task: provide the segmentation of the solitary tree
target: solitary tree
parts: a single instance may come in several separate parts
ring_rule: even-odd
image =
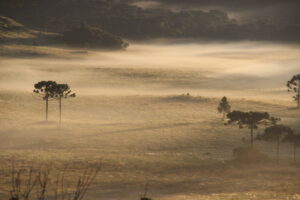
[[[283,142],[288,142],[292,144],[293,146],[293,155],[294,161],[296,164],[296,153],[297,147],[300,147],[300,134],[290,133],[283,138]]]
[[[257,129],[258,129],[258,125],[266,125],[270,123],[276,123],[276,121],[280,119],[278,119],[271,117],[270,116],[267,112],[247,112],[237,111],[233,111],[227,114],[228,121],[227,124],[234,124],[234,123],[238,124],[239,128],[245,128],[245,127],[250,129],[251,142],[251,146],[253,149],[253,142],[254,136],[253,138],[254,130]]]
[[[46,122],[48,119],[48,105],[49,99],[54,97],[54,88],[56,88],[57,83],[54,81],[41,81],[35,84],[34,83],[34,88],[33,92],[42,95],[43,100],[45,100],[46,104]]]
[[[296,93],[293,97],[297,102],[298,106],[298,109],[300,109],[300,74],[296,75],[294,75],[291,80],[290,79],[287,83],[288,91],[292,91]]]
[[[277,149],[276,153],[277,157],[277,164],[279,161],[279,154],[280,144],[283,139],[288,135],[293,135],[293,131],[290,127],[283,125],[272,125],[274,126],[267,127],[262,135],[258,135],[257,138],[258,140],[271,141],[276,141],[277,143]]]
[[[76,94],[72,92],[68,84],[57,84],[54,89],[54,97],[59,100],[59,123],[61,127],[61,116],[62,104],[62,100],[63,98],[76,97]]]
[[[228,115],[229,111],[230,113],[231,107],[228,101],[227,102],[227,98],[224,96],[221,100],[219,104],[217,110],[218,108],[218,112],[223,114],[223,118],[224,120],[227,113]]]

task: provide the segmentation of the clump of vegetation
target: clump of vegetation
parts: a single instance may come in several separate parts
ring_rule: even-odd
[[[300,147],[300,134],[297,134],[293,132],[289,132],[288,135],[285,136],[282,141],[284,142],[288,142],[293,145],[293,157],[295,164],[296,162],[296,152],[298,147]]]
[[[260,163],[265,162],[270,160],[270,158],[265,154],[253,148],[249,147],[238,147],[234,149],[233,150],[234,161],[240,164],[249,164]]]
[[[194,102],[192,103],[205,102],[209,100],[201,96],[194,96],[189,93],[185,93],[187,94],[175,95],[169,96],[165,98],[165,100],[169,101],[188,102]]]
[[[228,98],[224,96],[221,100],[217,109],[218,111],[218,112],[223,114],[223,119],[225,119],[226,115],[227,114],[231,111],[231,107],[227,99]]]
[[[89,187],[92,185],[99,171],[100,167],[88,168],[84,169],[79,177],[78,176],[77,183],[72,187],[72,191],[66,188],[68,187],[67,182],[65,178],[66,169],[57,170],[50,164],[44,164],[37,167],[33,167],[32,165],[28,167],[16,167],[14,160],[13,159],[11,167],[11,175],[10,196],[9,200],[35,200],[33,199],[42,200],[52,199],[55,200],[83,200]],[[49,176],[51,175],[55,177],[54,179]]]
[[[279,162],[279,156],[280,144],[284,137],[288,135],[292,135],[293,134],[293,130],[289,127],[284,125],[272,125],[274,126],[267,127],[262,135],[258,135],[257,138],[258,140],[271,141],[276,141],[277,145],[277,149],[276,154],[277,158],[277,162]]]
[[[227,124],[236,124],[240,127],[238,128],[246,128],[250,129],[251,142],[251,146],[253,149],[254,137],[254,131],[256,128],[257,130],[259,125],[268,125],[269,123],[273,124],[280,119],[272,117],[266,112],[247,112],[237,111],[233,111],[227,114],[228,121]]]
[[[128,47],[128,43],[124,42],[121,38],[108,32],[107,32],[100,28],[92,27],[86,24],[80,24],[79,26],[72,28],[64,33],[63,36],[63,40],[68,44],[73,46],[82,47],[102,48],[115,49],[124,49]]]
[[[293,95],[294,100],[297,102],[298,108],[299,110],[300,108],[300,74],[296,75],[294,75],[287,83],[288,91],[292,91],[296,93],[294,97]]]

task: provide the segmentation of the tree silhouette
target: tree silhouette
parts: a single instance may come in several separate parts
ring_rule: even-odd
[[[254,130],[257,129],[258,129],[258,125],[267,125],[271,123],[272,124],[276,124],[276,123],[279,119],[271,117],[270,116],[267,112],[247,112],[237,111],[233,111],[227,114],[228,121],[227,124],[234,124],[234,123],[238,124],[239,128],[245,128],[245,127],[250,129],[251,142],[251,146],[253,149],[253,142],[254,136],[253,138]]]
[[[298,107],[299,110],[300,108],[300,74],[296,75],[294,75],[291,80],[290,79],[287,83],[288,91],[292,91],[296,93],[296,95],[292,97],[297,101]]]
[[[226,114],[230,112],[231,108],[232,107],[228,104],[230,103],[228,102],[226,97],[224,96],[221,100],[217,109],[218,109],[218,112],[223,114],[223,119],[225,119]]]
[[[57,83],[54,81],[41,81],[33,85],[35,89],[33,91],[34,93],[41,94],[43,99],[46,103],[46,121],[48,121],[48,105],[49,99],[54,97],[54,88],[56,88]]]
[[[293,131],[290,127],[283,125],[272,125],[274,126],[267,127],[262,135],[258,135],[257,138],[258,140],[271,141],[276,141],[277,143],[277,149],[276,153],[277,157],[277,164],[279,161],[279,154],[280,142],[288,135],[293,135]]]
[[[293,133],[290,133],[283,138],[283,142],[288,142],[292,144],[293,146],[293,155],[294,161],[296,164],[296,153],[297,147],[300,147],[300,134],[296,134],[292,132]]]
[[[59,123],[61,127],[61,122],[62,100],[63,98],[76,97],[76,94],[72,92],[68,84],[57,84],[54,89],[54,97],[59,100]]]

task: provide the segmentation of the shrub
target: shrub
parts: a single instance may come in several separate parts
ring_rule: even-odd
[[[264,154],[257,150],[250,147],[236,147],[238,148],[234,148],[233,151],[234,161],[241,164],[252,164],[265,162],[270,160],[268,156],[265,154]]]

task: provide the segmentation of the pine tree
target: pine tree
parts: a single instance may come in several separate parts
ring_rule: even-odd
[[[298,105],[298,109],[300,109],[300,74],[296,75],[294,75],[291,80],[290,79],[287,83],[288,91],[292,91],[296,93],[294,97],[293,95],[294,100],[296,101]]]
[[[57,100],[58,98],[59,104],[59,124],[61,127],[62,105],[62,99],[65,98],[65,99],[71,97],[76,97],[76,94],[72,92],[68,84],[57,84],[54,90],[54,96]]]
[[[228,114],[231,110],[231,106],[230,106],[228,101],[226,97],[224,96],[221,100],[217,109],[218,109],[218,112],[223,114],[223,119],[225,119],[226,114]]]
[[[293,133],[293,131],[290,127],[283,125],[272,125],[274,126],[267,127],[262,135],[258,135],[257,138],[258,140],[271,141],[276,141],[277,145],[277,149],[276,153],[277,157],[277,162],[279,162],[279,156],[280,144],[283,140],[285,136],[294,134]]]
[[[41,94],[43,99],[44,101],[45,99],[46,107],[46,122],[48,119],[48,103],[50,98],[54,98],[54,88],[56,88],[57,83],[54,81],[41,81],[33,85],[35,89],[33,91],[34,93]]]

